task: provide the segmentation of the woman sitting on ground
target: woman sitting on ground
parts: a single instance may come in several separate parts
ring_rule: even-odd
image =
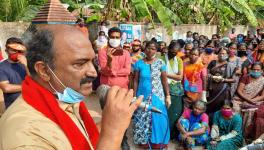
[[[238,95],[239,96],[234,97],[234,98],[233,102],[235,111],[239,112],[241,111],[241,107],[244,108],[249,108],[256,107],[262,103],[263,103],[264,99],[264,89],[263,91],[264,85],[264,78],[262,74],[263,72],[263,67],[262,63],[258,62],[255,62],[251,67],[251,69],[249,73],[249,75],[243,76],[240,80],[237,91]]]
[[[213,120],[213,125],[211,131],[211,136],[212,140],[208,146],[208,150],[222,150],[226,149],[227,150],[236,150],[243,145],[242,126],[242,119],[240,115],[232,111],[233,105],[230,100],[226,100],[222,102],[222,107],[220,111],[215,112]]]
[[[193,106],[193,110],[191,110],[187,108],[185,109],[183,114],[179,120],[178,121],[177,126],[180,132],[179,136],[179,140],[184,142],[188,149],[190,149],[198,145],[202,145],[206,144],[209,138],[209,125],[208,127],[209,120],[207,114],[205,113],[206,107],[206,106],[205,102],[201,101],[196,101]]]

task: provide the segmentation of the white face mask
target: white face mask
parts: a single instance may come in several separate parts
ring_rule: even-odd
[[[101,41],[102,42],[106,40],[106,37],[104,36],[100,36],[98,37],[99,41]]]
[[[110,46],[114,48],[116,48],[120,46],[121,40],[119,39],[110,39],[109,42]]]

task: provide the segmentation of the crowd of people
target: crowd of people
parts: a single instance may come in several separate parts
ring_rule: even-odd
[[[173,40],[169,43],[162,41],[158,41],[154,38],[149,41],[142,42],[136,39],[130,43],[126,42],[122,45],[121,38],[121,32],[119,28],[114,27],[108,30],[108,36],[102,31],[99,32],[99,37],[94,45],[98,52],[98,71],[100,75],[97,85],[105,84],[111,86],[115,85],[134,90],[134,96],[144,96],[143,100],[146,104],[154,106],[163,112],[162,115],[154,112],[139,109],[134,113],[133,124],[133,135],[134,143],[144,148],[150,147],[155,148],[162,148],[166,147],[170,140],[177,140],[185,146],[190,149],[196,146],[204,146],[210,149],[238,149],[243,146],[244,142],[248,142],[256,140],[260,135],[264,133],[263,127],[263,110],[261,109],[264,105],[264,79],[263,74],[264,52],[264,35],[262,30],[258,30],[256,35],[248,31],[247,35],[240,34],[236,35],[234,28],[228,37],[222,37],[217,34],[213,34],[211,39],[204,35],[198,35],[200,33],[188,31],[186,35],[186,39],[179,39]]]
[[[0,148],[6,149],[27,146],[33,141],[32,147],[39,146],[44,148],[55,147],[59,149],[66,149],[70,147],[80,149],[87,147],[91,149],[100,148],[104,144],[108,145],[114,149],[119,146],[124,150],[130,149],[127,141],[126,130],[132,116],[133,142],[143,148],[165,149],[170,141],[177,141],[187,149],[191,149],[197,146],[203,146],[207,149],[212,150],[228,149],[232,150],[261,148],[264,138],[264,79],[263,74],[264,52],[264,30],[258,30],[256,35],[250,32],[246,35],[236,34],[234,28],[227,38],[214,33],[211,38],[196,32],[187,31],[186,39],[176,39],[168,43],[154,39],[147,41],[134,40],[130,43],[121,41],[121,31],[117,26],[106,31],[101,30],[97,39],[92,44],[79,32],[77,28],[65,26],[61,27],[55,26],[40,30],[33,34],[32,40],[25,44],[20,38],[9,38],[6,43],[6,51],[8,58],[0,63],[0,87],[4,94],[4,100],[7,110],[0,120]],[[108,93],[106,105],[103,110],[102,127],[96,126],[93,122],[82,101],[91,93],[91,82],[93,82],[93,90],[102,85],[113,87]],[[141,98],[145,105],[157,108],[160,113],[144,109],[136,109]],[[140,97],[136,103],[130,104],[132,97]],[[18,141],[14,144],[10,141],[14,133]],[[69,34],[73,35],[67,39],[62,37]],[[73,138],[74,133],[80,141]],[[242,148],[244,144],[254,142]],[[113,139],[108,138],[113,136],[118,136]],[[19,125],[19,134],[16,134]],[[116,142],[109,143],[112,139]]]

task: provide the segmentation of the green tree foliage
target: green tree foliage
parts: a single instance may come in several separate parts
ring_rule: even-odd
[[[258,20],[264,20],[264,0],[61,0],[60,2],[69,4],[68,10],[73,11],[80,8],[80,17],[83,17],[82,10],[86,8],[93,9],[94,13],[86,19],[87,22],[105,20],[119,21],[124,22],[133,21],[151,23],[162,23],[170,34],[171,33],[173,24],[201,24],[218,25],[220,30],[223,31],[233,25],[240,24],[256,26],[258,25]],[[0,21],[29,21],[35,16],[37,12],[48,0],[0,0]]]
[[[257,26],[258,24],[258,19],[264,19],[264,0],[194,0],[196,1],[190,0],[162,0],[163,4],[169,9],[173,11],[180,19],[184,24],[208,24],[219,25],[221,31],[225,30],[229,27],[233,25],[239,24]]]
[[[103,13],[103,16],[105,16],[104,20],[112,20],[124,22],[131,21],[135,21],[152,22],[150,23],[158,22],[162,23],[170,34],[172,33],[172,27],[174,23],[178,24],[182,23],[181,22],[177,15],[172,11],[163,5],[162,1],[160,0],[107,0],[107,5]]]
[[[0,20],[8,22],[13,21],[31,21],[31,19],[35,16],[37,12],[43,4],[44,4],[49,0],[0,0]]]

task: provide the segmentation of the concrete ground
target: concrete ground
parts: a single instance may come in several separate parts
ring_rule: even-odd
[[[100,121],[101,119],[101,114],[102,112],[100,108],[99,101],[96,95],[94,94],[92,94],[88,100],[86,102],[87,105],[90,113],[96,123]],[[137,145],[133,144],[132,137],[132,133],[131,124],[130,126],[127,133],[128,139],[130,141],[128,141],[131,150],[142,150],[142,148],[139,148]],[[184,149],[177,144],[179,143],[172,142],[170,142],[167,150],[181,150]],[[193,150],[201,150],[204,148],[198,147]]]

